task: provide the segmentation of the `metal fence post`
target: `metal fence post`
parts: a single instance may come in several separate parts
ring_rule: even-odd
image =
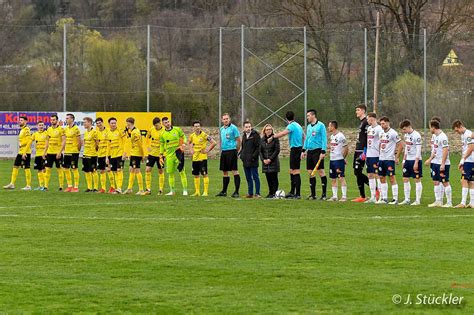
[[[423,80],[423,101],[424,121],[423,123],[424,127],[424,135],[425,151],[427,147],[427,93],[427,46],[426,29],[427,28],[423,29]]]
[[[304,57],[304,116],[305,128],[306,130],[307,124],[306,114],[307,110],[307,38],[306,25],[303,29],[304,41],[303,39],[304,45],[304,53],[303,51]]]
[[[219,84],[218,88],[219,90],[218,101],[218,105],[219,109],[218,110],[219,113],[218,118],[218,122],[217,126],[221,126],[222,106],[222,47],[223,43],[222,40],[223,30],[221,26],[219,29]]]
[[[67,110],[67,26],[66,22],[63,26],[63,111],[66,112]]]
[[[151,36],[150,25],[147,25],[147,112],[150,112],[150,52],[151,40]]]
[[[245,26],[241,24],[241,126],[243,126],[245,114],[244,112],[245,94],[245,73],[244,75],[245,67],[245,55],[244,57],[245,51],[245,45],[244,36]]]

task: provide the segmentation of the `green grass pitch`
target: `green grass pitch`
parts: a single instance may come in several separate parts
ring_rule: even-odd
[[[57,180],[54,169],[50,192],[0,191],[0,312],[17,313],[227,313],[438,313],[452,312],[474,314],[474,209],[433,209],[425,206],[433,200],[433,189],[429,179],[429,171],[425,167],[423,206],[418,207],[321,202],[317,201],[255,200],[156,196],[156,187],[152,196],[84,194],[68,194],[57,191]],[[461,306],[394,305],[392,295],[399,294],[404,298],[409,294],[442,295],[444,292],[464,297]],[[222,185],[217,161],[210,161],[210,192],[214,196]],[[0,161],[0,176],[3,186],[9,182],[12,161]],[[452,170],[453,203],[460,202],[459,171]],[[280,175],[281,187],[287,191],[289,186],[288,162],[284,159]],[[347,172],[350,198],[358,195],[351,168]],[[309,193],[307,174],[302,175],[304,197]],[[399,166],[397,170],[401,199],[404,195]],[[24,175],[21,170],[16,187],[24,187]],[[246,180],[242,178],[241,195],[246,192]],[[267,194],[266,183],[262,176],[262,194]],[[152,183],[157,187],[156,172]],[[193,184],[189,174],[190,193]],[[82,190],[86,181],[81,176]],[[32,184],[37,185],[36,174]]]

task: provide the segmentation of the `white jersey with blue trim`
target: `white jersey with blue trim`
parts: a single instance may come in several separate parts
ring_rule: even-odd
[[[446,148],[448,149],[448,154],[446,160],[445,165],[450,165],[449,150],[449,143],[448,138],[442,130],[439,135],[435,135],[433,147],[434,147],[434,153],[435,155],[432,161],[432,163],[441,165],[442,161],[443,149]]]
[[[417,159],[421,159],[421,153],[422,139],[420,133],[416,131],[411,132],[413,133],[407,133],[404,135],[405,151],[406,154],[405,159],[408,160],[413,161]]]
[[[372,158],[375,157],[379,157],[380,153],[380,147],[379,149],[380,139],[380,133],[384,131],[383,130],[381,126],[377,124],[375,127],[369,126],[367,130],[367,148],[366,157]]]
[[[461,135],[462,147],[462,155],[464,156],[466,153],[469,147],[469,145],[474,145],[474,143],[473,134],[471,130],[467,130]],[[465,162],[472,163],[474,163],[474,151],[472,151],[470,155],[465,160]]]
[[[380,155],[379,159],[384,161],[388,160],[390,161],[394,161],[395,159],[395,153],[397,145],[401,140],[401,139],[398,134],[394,129],[391,128],[387,131],[382,130],[379,137],[380,137]]]

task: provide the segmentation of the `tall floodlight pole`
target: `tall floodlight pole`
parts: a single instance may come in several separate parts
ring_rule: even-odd
[[[304,45],[304,52],[303,50],[304,56],[304,116],[305,128],[306,130],[307,122],[306,116],[307,108],[307,38],[306,25],[303,29],[304,41],[303,39]]]
[[[374,89],[373,102],[374,100],[373,108],[375,113],[377,113],[378,101],[378,61],[379,47],[380,27],[380,12],[377,12],[376,27],[376,32],[375,53],[374,74]]]
[[[218,105],[219,109],[218,108],[219,113],[218,118],[218,124],[217,124],[220,128],[222,113],[222,47],[223,43],[222,40],[223,30],[221,26],[219,29],[219,85],[218,89],[219,89],[218,101]]]
[[[151,32],[150,25],[147,25],[147,112],[150,112],[150,55],[151,37]]]
[[[424,81],[423,79],[424,85],[423,98],[424,116],[424,120],[423,124],[424,128],[424,136],[425,150],[427,147],[427,36],[426,29],[427,28],[423,29],[423,49],[424,55],[423,70]]]
[[[367,69],[368,63],[368,56],[367,37],[367,28],[364,28],[364,103],[367,107],[368,105],[368,67]]]
[[[66,22],[63,26],[63,111],[66,112],[67,110],[67,26]]]
[[[245,77],[244,73],[245,67],[245,55],[244,57],[245,51],[245,47],[244,34],[245,28],[243,24],[241,27],[241,126],[243,126],[245,114],[244,112],[245,92]]]

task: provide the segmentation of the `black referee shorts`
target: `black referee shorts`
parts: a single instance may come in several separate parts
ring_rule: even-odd
[[[307,170],[314,170],[314,169],[318,162],[320,158],[321,153],[321,149],[316,149],[312,150],[308,150],[307,153],[307,159],[306,164]],[[324,169],[324,160],[323,158],[317,169],[320,170],[320,169]]]
[[[301,159],[302,147],[294,147],[290,149],[290,170],[300,170],[301,166]]]
[[[220,170],[224,172],[233,171],[237,171],[238,169],[238,161],[237,150],[226,150],[228,151],[223,151],[221,152],[220,161]]]

